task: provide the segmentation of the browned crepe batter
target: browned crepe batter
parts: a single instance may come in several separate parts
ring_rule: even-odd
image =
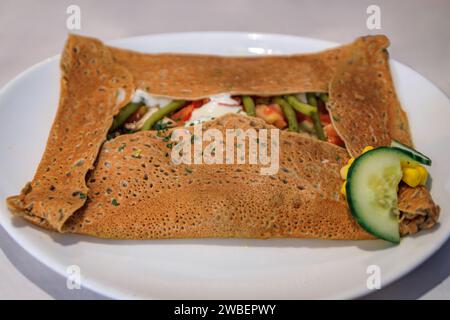
[[[105,143],[99,157],[97,166],[89,180],[89,203],[66,224],[68,231],[109,238],[141,239],[209,237],[238,237],[255,238],[288,237],[347,239],[367,239],[372,237],[361,229],[349,213],[346,202],[338,191],[342,182],[338,170],[349,160],[345,149],[323,142],[315,141],[306,136],[285,131],[280,131],[280,172],[275,176],[260,175],[260,165],[240,164],[210,164],[174,165],[167,153],[171,152],[163,138],[148,131],[130,135],[124,135]],[[204,125],[204,129],[215,128],[225,133],[225,128],[273,128],[262,120],[238,115],[226,115]],[[134,155],[137,150],[141,151],[138,157]]]
[[[330,102],[327,106],[330,112],[333,124],[337,132],[345,142],[351,156],[358,156],[362,150],[369,145],[376,147],[389,145],[392,139],[396,140],[411,146],[412,142],[407,118],[396,96],[389,68],[387,48],[389,44],[388,38],[382,36],[376,37],[364,37],[356,40],[350,50],[347,50],[339,64],[335,75],[330,84]]]
[[[351,155],[357,155],[365,145],[387,145],[392,137],[411,145],[406,116],[396,99],[385,52],[388,42],[383,36],[361,38],[353,44],[315,54],[242,58],[173,54],[143,54],[104,46],[99,40],[77,36],[70,36],[61,59],[62,75],[60,104],[43,157],[33,180],[20,195],[8,198],[8,205],[14,211],[35,224],[62,232],[72,232],[110,238],[139,239],[211,237],[300,237],[342,239],[366,239],[373,238],[360,228],[350,215],[345,201],[339,193],[341,182],[338,171],[349,157],[346,150],[296,133],[280,132],[280,155],[283,169],[275,176],[261,176],[257,165],[195,165],[187,170],[185,165],[174,166],[166,155],[166,144],[152,132],[142,132],[118,137],[103,144],[115,114],[130,100],[136,87],[154,94],[175,98],[194,99],[224,92],[239,94],[276,95],[301,92],[331,92],[329,107],[336,127]],[[418,193],[400,192],[399,205],[410,213],[423,212],[434,217],[417,222],[418,229],[432,226],[436,222],[439,211],[425,188]],[[227,128],[269,127],[260,120],[243,116],[229,115],[209,123],[205,127]],[[133,157],[133,149],[141,150],[140,157]],[[358,125],[359,130],[353,131],[356,122],[369,125]],[[406,217],[402,220],[410,224],[412,220]],[[412,233],[408,227],[402,234]],[[373,120],[377,127],[370,125]]]
[[[348,45],[314,54],[275,56],[238,57],[180,54],[145,54],[114,48],[110,49],[116,61],[125,67],[132,73],[136,87],[156,95],[180,99],[194,100],[225,92],[235,94],[264,95],[269,96],[301,92],[327,92],[336,67]]]
[[[85,177],[88,171],[93,169],[95,160],[112,122],[113,116],[130,100],[134,90],[131,74],[123,67],[113,62],[112,57],[108,49],[98,40],[74,36],[70,36],[64,49],[61,60],[61,90],[59,106],[47,143],[46,149],[33,180],[30,184],[26,186],[20,196],[11,198],[7,201],[11,207],[18,209],[38,222],[45,223],[60,231],[65,221],[86,202],[84,196],[88,191],[85,181]],[[117,101],[121,91],[123,96],[122,101]]]

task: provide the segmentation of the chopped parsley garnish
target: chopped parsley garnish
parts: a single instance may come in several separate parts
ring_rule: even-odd
[[[118,150],[119,152],[123,152],[124,149],[126,145],[127,144],[123,143],[119,146]]]
[[[114,197],[111,202],[111,203],[113,206],[117,206],[120,204],[118,202]]]
[[[107,139],[108,141],[114,139],[116,135],[114,131],[113,133],[108,133],[107,135]]]
[[[73,197],[77,196],[81,199],[86,199],[87,197],[88,196],[80,191],[76,191],[72,193],[72,196],[75,196]]]
[[[154,126],[154,129],[158,131],[158,135],[159,135],[161,130],[163,132],[166,131],[168,128],[168,123],[163,122],[163,120],[159,120]]]
[[[185,169],[186,173],[192,173],[193,172],[192,169],[186,167]]]
[[[81,192],[79,192],[79,198],[82,199],[86,199],[87,197],[87,195]]]

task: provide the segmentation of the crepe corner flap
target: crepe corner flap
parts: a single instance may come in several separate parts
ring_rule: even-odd
[[[85,178],[89,170],[93,169],[95,160],[115,114],[130,100],[134,90],[132,75],[123,67],[114,63],[111,53],[99,40],[80,36],[70,35],[66,43],[61,58],[60,66],[62,74],[60,84],[61,91],[59,105],[47,142],[46,148],[32,182],[23,189],[20,195],[8,198],[8,205],[13,211],[38,224],[61,231],[65,222],[73,213],[84,205],[88,193]]]
[[[364,148],[369,145],[376,147],[389,145],[392,138],[407,145],[412,146],[412,142],[409,129],[408,119],[397,98],[390,71],[387,47],[389,46],[389,39],[384,36],[368,36],[357,39],[350,48],[342,56],[332,80],[329,84],[330,101],[327,105],[334,126],[339,135],[343,139],[350,154],[355,157],[359,155]]]
[[[360,38],[351,44],[313,54],[243,58],[179,54],[145,54],[104,46],[99,40],[78,36],[69,36],[61,61],[62,76],[60,103],[45,151],[34,178],[19,195],[8,198],[8,205],[14,211],[35,224],[62,232],[71,232],[107,238],[141,239],[213,237],[240,237],[255,238],[288,237],[343,239],[373,239],[350,215],[346,202],[339,193],[341,183],[339,170],[350,157],[345,149],[295,133],[280,131],[280,170],[276,176],[259,175],[259,165],[172,165],[165,143],[152,131],[123,135],[105,142],[107,133],[116,114],[130,100],[135,89],[141,88],[154,94],[174,98],[195,99],[219,93],[274,95],[298,92],[330,92],[330,112],[333,117],[337,131],[345,141],[351,155],[359,154],[362,145],[385,145],[393,138],[411,145],[407,119],[395,95],[386,56],[387,38],[380,36]],[[226,115],[203,125],[223,131],[229,128],[271,128],[261,120],[237,115]],[[349,126],[366,119],[358,111],[363,104],[382,130],[361,125],[356,140]],[[439,213],[427,190],[416,193],[414,205],[407,204],[409,212],[425,205],[434,213]],[[376,83],[374,93],[364,92],[372,83]],[[411,198],[412,192],[401,192],[399,197]],[[357,88],[354,92],[345,85],[346,80]],[[356,116],[343,117],[349,111]],[[132,156],[139,149],[139,157]]]

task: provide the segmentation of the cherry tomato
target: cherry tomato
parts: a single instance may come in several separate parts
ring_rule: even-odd
[[[332,124],[327,124],[329,125],[324,126],[324,131],[327,137],[327,141],[330,143],[343,147],[345,146],[345,145],[344,141],[340,138]]]
[[[319,118],[320,116],[320,120],[323,125],[326,125],[331,123],[331,119],[329,114],[327,113],[320,113]]]
[[[191,118],[193,110],[201,107],[209,101],[209,99],[203,99],[199,100],[191,101],[190,103],[173,114],[170,118],[179,124],[183,124],[182,123],[187,121]]]
[[[281,108],[278,104],[270,104],[268,105],[262,104],[256,106],[255,110],[256,114],[257,117],[261,118],[267,122],[267,123],[272,124],[279,128],[283,128],[287,126],[287,124],[284,117],[284,114]]]
[[[317,106],[320,114],[321,113],[328,114],[328,110],[326,109],[326,105],[324,101],[320,99],[317,99]]]
[[[173,114],[172,113],[171,119],[178,123],[178,124],[184,122],[188,121],[191,118],[193,110],[194,110],[194,104],[190,104],[182,108]]]

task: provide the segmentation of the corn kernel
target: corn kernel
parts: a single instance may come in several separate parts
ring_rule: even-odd
[[[344,166],[340,169],[340,175],[343,180],[346,180],[347,178],[348,172],[350,165],[348,164]]]
[[[407,167],[403,169],[403,173],[402,180],[407,184],[412,187],[415,187],[419,185],[422,177],[420,171],[416,168],[411,168]]]
[[[343,183],[341,188],[341,192],[344,196],[345,198],[346,196],[346,187],[347,181],[343,181],[345,182]]]
[[[405,160],[401,160],[401,167],[404,168],[415,168],[419,165],[416,163],[411,161]]]
[[[363,154],[368,151],[372,150],[375,148],[372,146],[366,146],[362,151],[361,155],[362,154]]]
[[[420,180],[420,185],[425,185],[427,181],[428,177],[428,173],[426,169],[423,166],[419,165],[418,165],[416,169],[419,171],[421,177]]]

